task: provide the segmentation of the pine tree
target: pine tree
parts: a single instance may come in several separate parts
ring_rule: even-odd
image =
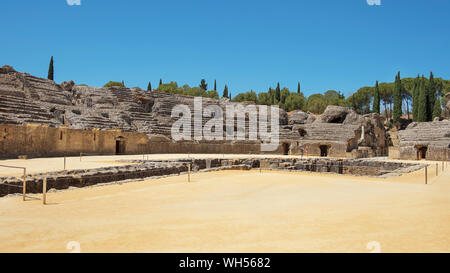
[[[214,82],[214,91],[217,91],[216,86],[216,79]]]
[[[159,86],[160,86],[164,83],[162,83],[162,79],[160,78]]]
[[[122,83],[121,81],[123,87],[125,87],[125,84],[123,80],[122,79]]]
[[[378,81],[376,81],[375,91],[373,103],[373,112],[376,113],[380,114],[380,93],[379,88]]]
[[[200,84],[199,87],[200,87],[204,90],[206,91],[207,89],[207,85],[205,79],[202,79]]]
[[[439,97],[436,97],[435,100],[432,116],[433,121],[436,117],[440,117],[441,115],[441,111],[442,111],[440,103],[441,102]]]
[[[223,92],[223,98],[228,98],[228,88],[226,84]]]
[[[54,79],[54,69],[53,56],[51,56],[51,58],[48,71],[48,79],[53,81]]]
[[[300,86],[300,82],[298,82],[297,94],[298,93],[299,95],[301,91]]]
[[[433,115],[435,102],[436,96],[436,87],[433,74],[431,71],[430,75],[428,89],[428,95],[427,114],[427,120],[430,121],[433,119]]]
[[[230,91],[229,98],[231,101],[232,99],[232,95]]]
[[[147,90],[150,91],[152,91],[151,82],[149,81]]]
[[[400,73],[399,71],[396,77],[394,90],[393,95],[394,105],[393,118],[393,122],[396,123],[398,122],[402,115],[402,97],[401,93],[402,87],[400,75]]]
[[[276,94],[276,101],[279,102],[280,100],[281,95],[281,91],[279,82],[277,83]]]
[[[419,122],[423,122],[427,121],[427,103],[428,99],[427,92],[425,85],[425,80],[423,76],[421,77],[419,88],[418,109],[417,121]]]
[[[413,105],[413,121],[418,121],[417,119],[418,115],[419,97],[420,79],[420,78],[418,75],[414,82],[413,95],[412,93]]]

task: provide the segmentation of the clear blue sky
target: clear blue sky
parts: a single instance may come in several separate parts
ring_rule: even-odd
[[[55,57],[55,81],[72,80],[94,86],[101,86],[110,80],[125,81],[127,86],[146,88],[149,79],[156,88],[160,79],[197,86],[204,77],[211,89],[216,78],[220,95],[226,83],[233,95],[253,89],[258,92],[267,91],[269,86],[275,87],[277,82],[295,91],[299,80],[306,95],[331,89],[342,91],[347,95],[362,86],[373,85],[375,81],[393,81],[399,69],[404,77],[411,77],[433,71],[436,77],[450,78],[450,0],[381,0],[381,6],[369,6],[365,0],[297,0],[287,1],[245,0],[109,0],[81,0],[81,6],[69,6],[65,0],[1,0],[0,5],[0,16],[2,23],[0,39],[0,65],[8,64],[21,71],[46,78],[50,56]]]

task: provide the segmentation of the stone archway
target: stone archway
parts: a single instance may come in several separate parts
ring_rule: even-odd
[[[421,160],[426,159],[428,148],[427,146],[418,146],[416,147],[417,155],[417,160]]]
[[[289,143],[283,143],[282,146],[283,154],[285,155],[289,155],[290,147]]]
[[[321,145],[319,146],[320,152],[320,156],[323,157],[328,157],[329,150],[329,146],[327,145]]]
[[[121,154],[125,154],[126,152],[126,141],[127,139],[121,136],[120,136],[116,138],[116,145],[115,152],[117,155]]]

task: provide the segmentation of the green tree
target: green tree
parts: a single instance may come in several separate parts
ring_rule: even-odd
[[[206,79],[202,79],[200,84],[199,87],[200,87],[204,90],[206,91],[207,90],[207,86],[208,86],[205,80]]]
[[[376,83],[374,95],[373,104],[373,108],[372,108],[374,113],[376,113],[380,114],[380,93],[378,81],[376,81]]]
[[[327,106],[330,105],[344,106],[346,105],[345,100],[345,96],[340,93],[340,92],[333,90],[329,90],[325,92],[324,95],[326,102]]]
[[[226,84],[223,92],[223,96],[221,97],[225,98],[228,98],[228,87]]]
[[[300,86],[300,82],[298,82],[297,91],[297,92],[299,95],[301,91]]]
[[[216,90],[211,90],[207,92],[207,97],[215,99],[219,99],[219,96]]]
[[[420,81],[419,91],[418,106],[418,112],[417,119],[415,119],[419,122],[423,122],[427,121],[427,110],[428,96],[427,91],[425,85],[425,80],[423,76],[422,77]]]
[[[420,78],[418,75],[417,77],[414,81],[414,86],[412,94],[413,103],[412,107],[413,113],[413,121],[418,121],[417,119],[418,115],[419,97],[420,79]]]
[[[161,84],[159,85],[157,89],[157,91],[166,93],[175,94],[183,94],[190,95],[184,92],[185,91],[190,89],[187,89],[179,88],[177,82],[169,82],[171,83]]]
[[[434,78],[434,76],[432,72],[430,72],[430,75],[428,85],[428,95],[427,114],[427,120],[430,121],[433,119],[434,108],[436,96],[436,84]]]
[[[283,88],[280,92],[280,98],[279,103],[278,105],[282,108],[285,103],[286,99],[290,94],[290,90],[286,88]]]
[[[269,93],[265,92],[258,93],[257,104],[264,105],[271,105],[272,103],[271,97],[270,97]]]
[[[53,81],[54,79],[54,67],[53,56],[51,56],[51,58],[48,71],[48,79]]]
[[[296,93],[290,93],[288,97],[286,98],[284,106],[284,110],[289,112],[295,110],[305,110],[306,103],[306,99],[305,98],[302,94]]]
[[[162,83],[162,79],[160,78],[159,86],[160,86],[164,83]]]
[[[357,113],[362,114],[367,114],[371,112],[371,103],[373,95],[373,91],[372,87],[362,87],[356,92],[347,98],[346,104],[350,107],[352,107]]]
[[[392,110],[393,94],[394,84],[392,83],[380,83],[379,85],[380,93],[380,97],[383,102],[383,106],[385,111],[385,116],[388,120],[392,118]]]
[[[214,91],[217,91],[216,86],[216,79],[214,82]]]
[[[110,81],[103,86],[106,88],[115,86],[118,87],[125,87],[123,83],[124,82]]]
[[[280,100],[281,95],[281,91],[279,82],[277,83],[276,94],[275,92],[276,98],[275,96],[276,100],[276,102],[277,104]]]
[[[327,102],[325,96],[321,94],[313,94],[307,98],[307,104],[306,108],[308,112],[309,111],[316,114],[322,114],[327,106]]]
[[[150,80],[148,84],[147,90],[150,91],[152,90],[151,84]]]
[[[395,82],[393,97],[394,97],[394,105],[393,122],[396,123],[401,118],[402,114],[402,97],[401,93],[402,91],[402,87],[400,75],[400,72],[398,72]]]
[[[235,96],[232,100],[234,102],[255,102],[256,104],[257,100],[257,95],[252,89],[251,91],[243,93],[241,93]]]
[[[441,99],[438,97],[436,97],[435,100],[434,107],[432,115],[433,120],[435,119],[433,118],[440,117],[442,112],[441,103]]]

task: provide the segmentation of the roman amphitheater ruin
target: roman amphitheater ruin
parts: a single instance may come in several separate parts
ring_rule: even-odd
[[[145,233],[135,233],[136,240],[128,238],[125,245],[136,246],[148,241],[145,250],[248,251],[273,251],[277,240],[290,251],[304,251],[300,247],[311,234],[307,236],[290,224],[292,219],[317,219],[316,207],[340,208],[343,203],[360,212],[336,212],[337,218],[326,218],[332,228],[327,234],[332,234],[342,218],[357,213],[354,223],[371,216],[357,203],[347,203],[358,198],[370,200],[375,194],[379,200],[384,200],[386,191],[395,192],[381,211],[378,207],[370,213],[393,210],[392,215],[402,216],[404,210],[395,208],[395,200],[405,192],[420,206],[421,199],[416,199],[416,188],[373,183],[381,181],[402,182],[406,180],[416,186],[431,177],[434,182],[447,179],[448,171],[438,176],[448,165],[450,158],[450,121],[446,119],[423,123],[412,123],[404,130],[393,132],[385,128],[383,117],[377,114],[360,115],[350,108],[329,105],[321,116],[301,111],[286,112],[279,110],[279,143],[274,151],[261,151],[262,140],[250,140],[249,136],[256,129],[249,125],[252,113],[237,114],[234,132],[240,116],[244,118],[246,139],[228,141],[225,136],[227,128],[223,128],[224,140],[196,139],[177,141],[172,138],[172,126],[180,117],[172,117],[172,111],[176,105],[185,105],[194,110],[196,101],[194,97],[119,87],[104,88],[77,86],[73,81],[58,83],[17,71],[9,66],[3,66],[0,70],[0,197],[21,195],[32,203],[49,189],[52,200],[65,204],[47,212],[34,208],[23,209],[15,198],[3,198],[0,212],[6,219],[0,227],[6,235],[0,234],[0,251],[42,250],[61,251],[58,246],[51,244],[72,236],[83,236],[71,225],[61,224],[67,233],[59,233],[64,237],[57,240],[40,240],[47,237],[49,226],[34,226],[43,221],[37,216],[43,214],[49,222],[58,213],[69,213],[79,221],[76,225],[87,225],[84,232],[92,232],[94,228],[87,223],[96,223],[100,227],[106,223],[99,220],[118,211],[132,217],[130,221],[138,225],[148,224],[141,230],[161,228],[150,237]],[[233,210],[242,224],[252,213],[240,215],[242,208],[251,208],[272,219],[283,215],[267,206],[290,210],[282,204],[306,207],[312,214],[272,223],[286,225],[286,229],[297,235],[298,245],[293,247],[282,238],[266,241],[250,236],[247,245],[235,244],[240,247],[217,248],[191,237],[182,248],[172,240],[160,239],[159,235],[173,229],[172,222],[189,217],[177,210],[173,212],[170,203],[176,206],[194,206],[198,214],[212,222],[231,217],[226,210]],[[202,98],[202,108],[217,106],[225,113],[228,106],[248,106],[254,104]],[[228,235],[229,231],[202,223],[189,232],[196,236],[209,236],[208,242],[215,242],[214,232],[202,232],[202,226]],[[192,185],[200,194],[182,186],[169,187],[185,176],[191,182],[191,172],[195,173],[194,181],[208,181]],[[438,199],[449,189],[436,187],[431,196],[429,192],[421,192],[424,198]],[[110,186],[93,189],[91,193],[60,190],[89,187],[100,184]],[[202,126],[195,125],[195,109],[191,119],[192,137],[201,133]],[[220,203],[222,211],[214,210],[214,216],[203,215],[205,209],[214,208]],[[390,215],[383,218],[395,229],[400,225]],[[259,229],[269,222],[255,219],[253,229]],[[268,238],[274,236],[271,228],[259,231]],[[314,241],[307,250],[328,249],[323,245],[319,247]],[[91,251],[103,251],[103,249],[85,242]],[[401,243],[406,239],[400,236],[386,241]],[[186,230],[195,218],[180,223]],[[432,213],[420,212],[424,219],[437,216]],[[114,239],[115,235],[107,241],[119,245],[124,241]],[[329,251],[345,251],[339,244]],[[117,248],[116,251],[137,251],[133,248]],[[85,206],[95,206],[88,211],[76,209]],[[443,226],[433,218],[428,223],[437,223],[437,229]],[[199,200],[210,205],[195,207]],[[125,181],[130,182],[120,188],[113,188]],[[261,204],[261,200],[273,200],[265,206]],[[401,245],[394,245],[391,250],[403,249]],[[318,241],[325,238],[319,229]],[[202,125],[211,119],[202,117]],[[237,227],[235,234],[246,231]],[[234,209],[235,202],[245,202]],[[99,239],[104,235],[99,228]],[[5,236],[17,238],[8,241]],[[23,232],[31,236],[20,237]],[[107,207],[114,211],[103,212]],[[105,204],[102,199],[112,199]],[[438,250],[448,250],[446,245]],[[73,207],[70,200],[77,200]],[[332,192],[326,189],[336,186]],[[293,215],[304,212],[296,210]],[[240,184],[245,179],[246,187]],[[318,196],[320,202],[313,201]],[[258,248],[255,243],[264,245]]]
[[[171,128],[176,118],[172,117],[172,109],[177,105],[186,105],[193,109],[194,105],[194,97],[119,87],[101,88],[75,85],[73,81],[58,84],[52,81],[16,71],[11,67],[5,65],[0,70],[0,158],[23,158],[92,155],[157,154],[177,153],[182,154],[261,154],[261,140],[193,140],[173,141],[171,134]],[[352,159],[387,156],[393,159],[415,159],[450,160],[450,121],[446,120],[424,123],[413,123],[393,137],[385,129],[382,117],[377,114],[360,115],[350,108],[330,105],[321,116],[317,116],[299,110],[287,113],[280,109],[279,122],[279,144],[276,150],[268,153],[283,155],[302,155]],[[203,108],[212,105],[219,106],[225,114],[226,106],[239,104],[228,100],[202,99]],[[246,137],[249,133],[249,113],[245,114]],[[192,136],[197,133],[198,127],[193,126]],[[209,118],[202,117],[203,125]]]
[[[260,153],[260,143],[253,141],[176,141],[171,140],[171,127],[174,121],[170,114],[174,105],[183,104],[193,107],[194,98],[185,96],[118,87],[104,88],[77,86],[71,81],[58,84],[52,81],[16,71],[11,67],[5,66],[0,69],[0,150],[1,158],[16,158],[23,155],[30,157],[76,155],[81,153],[96,154],[191,153],[221,153],[234,154]],[[398,139],[390,138],[385,129],[380,116],[375,114],[361,116],[351,109],[337,106],[329,106],[323,114],[317,117],[302,111],[285,112],[280,109],[280,145],[274,154],[298,155],[307,147],[308,155],[353,158],[359,158],[388,155],[393,158],[414,159],[421,157],[434,160],[449,160],[450,124],[448,120],[417,124],[413,123],[405,130],[399,132]],[[225,106],[234,103],[227,100],[202,99],[204,106],[217,105],[225,110]]]

